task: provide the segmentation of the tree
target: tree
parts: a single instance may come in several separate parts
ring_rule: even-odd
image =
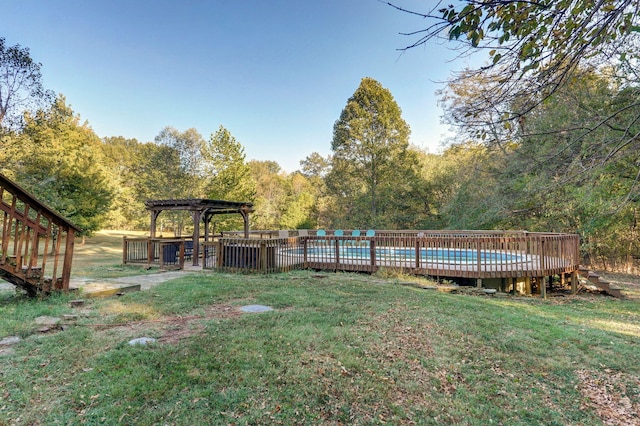
[[[211,135],[203,153],[208,179],[206,186],[206,193],[209,198],[236,201],[252,201],[255,196],[255,183],[252,178],[250,169],[245,160],[244,148],[226,128],[220,126],[216,133]]]
[[[314,201],[312,206],[308,213],[308,217],[305,225],[298,225],[303,229],[307,224],[309,228],[320,227],[326,227],[330,223],[329,218],[332,217],[332,197],[328,194],[325,179],[330,169],[331,162],[331,158],[322,157],[319,153],[314,152],[299,162],[301,167],[300,173],[309,181],[308,190]]]
[[[28,48],[24,48],[19,45],[7,47],[5,38],[0,37],[0,128],[9,128],[16,127],[24,110],[37,106],[46,108],[53,98],[53,93],[44,89],[42,83],[41,64],[33,61]]]
[[[331,169],[326,178],[327,186],[330,193],[335,196],[340,206],[339,210],[350,220],[352,226],[365,227],[379,227],[387,225],[385,217],[393,207],[392,199],[402,196],[402,184],[411,165],[407,157],[409,126],[402,118],[400,109],[389,90],[372,78],[363,78],[359,87],[349,99],[333,129]]]
[[[177,158],[167,159],[173,162],[164,166],[175,171],[167,174],[172,179],[167,188],[167,196],[162,198],[200,198],[203,194],[203,187],[205,179],[203,156],[205,149],[205,142],[201,135],[193,128],[181,132],[171,126],[167,126],[156,136],[155,140],[156,144],[170,148],[177,154]]]
[[[255,198],[255,182],[252,177],[250,167],[245,161],[245,155],[243,147],[228,130],[221,125],[216,133],[212,134],[203,151],[203,160],[208,178],[205,184],[205,190],[207,198],[234,201],[253,202]],[[242,221],[238,214],[216,216],[214,225],[220,230],[241,229]]]
[[[287,190],[287,196],[281,208],[282,212],[279,223],[279,229],[308,229],[318,226],[315,217],[315,210],[317,199],[317,190],[312,181],[300,172],[295,172],[287,176],[285,183]]]
[[[106,226],[115,229],[148,229],[149,223],[149,215],[143,202],[149,198],[141,196],[141,189],[148,186],[148,174],[140,172],[140,165],[144,163],[146,158],[143,154],[144,147],[153,144],[141,144],[135,139],[126,139],[122,137],[108,137],[103,139],[102,147],[106,170],[110,171],[114,185],[113,203],[107,217]]]
[[[146,173],[154,178],[149,183],[150,195],[154,194],[152,198],[159,199],[175,199],[204,198],[205,172],[203,157],[203,153],[205,149],[205,142],[202,136],[196,130],[192,128],[182,132],[168,125],[155,137],[155,143],[161,148],[157,150],[152,148],[150,155],[145,162]],[[192,223],[192,219],[188,213],[183,211],[168,211],[163,213],[162,221],[169,219],[174,232],[178,236],[182,235],[185,225]]]
[[[304,159],[300,161],[301,171],[307,178],[315,178],[320,179],[327,175],[326,174],[329,168],[331,159],[322,157],[318,152],[314,152],[308,156]]]
[[[256,229],[278,229],[280,225],[283,207],[287,198],[287,192],[285,183],[286,177],[279,164],[274,161],[265,161],[251,160],[248,164],[250,168],[252,177],[256,184],[255,211],[252,215],[252,221]]]
[[[14,142],[18,148],[14,150],[13,160],[10,167],[17,181],[40,199],[81,228],[84,235],[89,235],[101,227],[112,200],[112,193],[110,176],[105,169],[100,140],[87,123],[81,124],[79,119],[67,105],[64,97],[59,96],[49,110],[38,111],[35,115],[26,114],[24,129],[15,137]]]
[[[469,0],[443,7],[439,4],[427,13],[411,12],[429,22],[424,29],[410,34],[419,38],[407,47],[407,50],[444,35],[465,52],[489,52],[490,61],[487,65],[461,73],[452,81],[472,79],[483,82],[485,88],[465,104],[464,114],[458,114],[458,123],[462,125],[477,123],[479,117],[490,117],[492,122],[479,131],[487,142],[508,142],[492,137],[491,131],[497,129],[517,130],[523,137],[527,132],[526,123],[532,113],[556,92],[573,81],[596,71],[609,73],[612,80],[622,88],[636,87],[640,61],[640,7],[638,0],[545,0],[530,2],[510,0]],[[595,128],[607,128],[613,125],[627,129],[621,137],[617,136],[604,141],[611,151],[616,151],[640,137],[634,124],[640,116],[628,114],[628,110],[637,110],[640,100],[636,97],[628,97],[609,110],[607,116],[594,112],[592,116]],[[563,125],[554,130],[557,136],[569,129]],[[606,162],[610,157],[602,157],[600,161]]]
[[[584,249],[609,263],[623,264],[630,257],[640,257],[636,234],[637,213],[640,196],[638,177],[640,143],[638,139],[627,140],[629,133],[638,134],[640,127],[633,117],[640,116],[640,106],[629,107],[614,120],[609,120],[606,126],[597,125],[603,117],[607,117],[622,104],[628,104],[628,98],[639,98],[639,89],[628,87],[622,89],[601,73],[590,73],[569,82],[546,101],[527,121],[527,130],[507,158],[499,187],[519,197],[509,197],[514,222],[527,225],[532,229],[579,232],[583,238]],[[566,130],[559,134],[554,130],[561,126]]]

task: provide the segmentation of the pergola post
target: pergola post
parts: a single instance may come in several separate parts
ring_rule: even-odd
[[[208,213],[205,213],[203,220],[204,228],[204,241],[208,243],[210,236],[210,223],[212,218],[212,214]]]
[[[200,229],[201,211],[196,210],[192,213],[194,225],[193,238],[193,259],[192,266],[199,266],[199,241]]]
[[[153,210],[155,211],[151,211],[150,232],[150,237],[155,239],[156,235],[156,225],[157,219],[162,210]]]
[[[240,209],[240,214],[242,215],[244,222],[244,235],[245,239],[249,239],[249,214],[251,211],[251,209],[247,207],[244,207]]]

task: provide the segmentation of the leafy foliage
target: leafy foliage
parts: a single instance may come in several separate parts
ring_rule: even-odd
[[[11,152],[12,163],[4,165],[9,169],[11,175],[28,190],[81,228],[84,234],[89,234],[101,228],[105,216],[111,204],[112,188],[108,173],[104,168],[104,160],[99,139],[87,124],[80,124],[79,119],[67,105],[64,97],[60,96],[49,110],[38,111],[34,116],[26,114],[24,130],[9,140],[10,145],[3,147]]]
[[[5,38],[0,36],[0,128],[17,128],[24,110],[38,106],[45,107],[53,100],[54,96],[52,92],[45,89],[42,83],[41,64],[33,61],[28,48],[24,48],[19,45],[7,46]]]

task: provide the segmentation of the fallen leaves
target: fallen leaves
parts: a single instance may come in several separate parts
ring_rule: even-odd
[[[608,369],[601,371],[579,370],[577,374],[579,379],[578,390],[586,399],[585,405],[595,410],[605,425],[635,426],[640,425],[640,401],[638,397],[640,393],[640,378],[623,373],[615,373]],[[632,395],[635,400],[630,399]]]

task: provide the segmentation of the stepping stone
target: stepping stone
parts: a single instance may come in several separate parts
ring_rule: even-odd
[[[243,312],[248,313],[258,313],[270,311],[274,310],[271,307],[262,305],[245,305],[247,306],[243,306],[239,309]]]
[[[57,324],[61,321],[61,319],[57,317],[44,316],[40,316],[40,317],[35,318],[34,322],[38,325],[53,326]]]
[[[139,338],[133,339],[128,342],[129,345],[132,346],[140,345],[145,346],[151,343],[155,343],[156,339],[148,337],[141,337]]]
[[[10,337],[6,337],[0,340],[0,346],[8,346],[16,344],[21,341],[21,338],[18,336],[8,336]]]

